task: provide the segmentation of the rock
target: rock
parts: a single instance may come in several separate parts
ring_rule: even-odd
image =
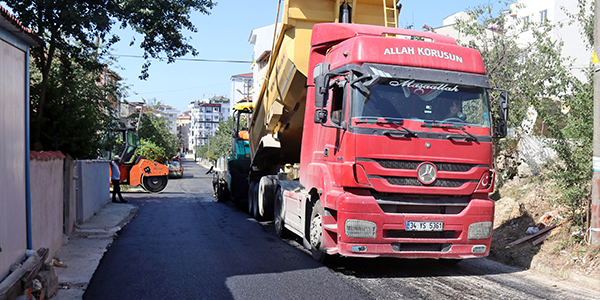
[[[529,164],[525,162],[521,162],[521,163],[517,168],[517,172],[518,176],[522,178],[526,177],[530,177],[539,175],[539,172],[534,172],[534,171]]]
[[[52,297],[57,294],[58,288],[58,276],[55,267],[47,264],[44,269],[47,270],[40,271],[37,276],[42,284],[46,291],[45,293],[48,298]]]
[[[538,222],[538,223],[543,224],[545,225],[543,226],[549,226],[553,220],[554,219],[554,215],[556,215],[556,213],[554,212],[546,212],[545,214],[541,216]]]

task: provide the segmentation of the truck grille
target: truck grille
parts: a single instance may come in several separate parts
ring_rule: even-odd
[[[382,210],[386,213],[413,214],[459,214],[466,208],[470,201],[470,196],[429,195],[388,194],[372,191],[371,194],[376,200]]]
[[[444,253],[450,251],[452,244],[432,243],[392,243],[391,245],[394,251],[399,252],[440,252]]]
[[[389,183],[393,185],[412,186],[425,186],[420,182],[419,182],[417,178],[403,177],[381,176],[371,176],[371,178],[380,178],[384,179]],[[437,180],[427,186],[434,187],[444,187],[453,188],[462,186],[465,182],[472,182],[469,180],[445,179],[438,178]]]
[[[376,159],[374,161],[380,165],[385,168],[391,169],[395,169],[416,170],[418,166],[422,161],[393,160]],[[440,162],[432,162],[436,167],[438,171],[459,172],[466,172],[479,165],[471,164],[448,163]]]

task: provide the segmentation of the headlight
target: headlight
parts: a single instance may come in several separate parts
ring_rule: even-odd
[[[361,220],[356,220],[348,219],[345,223],[345,232],[348,237],[357,238],[375,238],[377,229],[375,223],[373,222]]]
[[[492,232],[492,222],[487,221],[489,222],[484,222],[474,223],[469,226],[468,233],[468,239],[486,239],[490,237]]]

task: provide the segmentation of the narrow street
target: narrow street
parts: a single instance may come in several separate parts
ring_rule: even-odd
[[[272,223],[258,223],[229,203],[217,203],[212,196],[211,175],[204,174],[208,171],[192,161],[184,161],[184,179],[170,179],[165,191],[159,194],[139,193],[123,193],[127,200],[140,208],[137,217],[126,226],[106,253],[88,287],[83,299],[600,299],[600,294],[541,274],[510,268],[486,259],[466,260],[455,266],[449,266],[430,260],[366,259],[337,258],[328,268],[316,262],[293,240],[282,240],[275,236]]]
[[[140,207],[138,215],[121,232],[103,258],[85,294],[83,299],[365,299],[362,295],[328,269],[300,251],[294,249],[271,233],[266,232],[261,225],[229,204],[215,202],[212,192],[211,175],[204,174],[208,171],[191,161],[184,161],[184,179],[170,179],[166,190],[160,194],[138,193],[123,193],[129,202]]]

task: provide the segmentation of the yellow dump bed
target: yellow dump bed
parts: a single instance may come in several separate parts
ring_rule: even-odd
[[[397,27],[397,11],[395,7],[396,0],[285,0],[282,11],[281,22],[277,31],[278,35],[274,40],[274,46],[272,50],[267,72],[258,98],[255,104],[255,109],[250,126],[250,146],[254,165],[273,165],[283,162],[299,162],[300,151],[306,94],[306,83],[309,63],[310,43],[313,26],[318,23],[334,22],[338,23],[342,21],[342,6],[346,3],[350,7],[348,16],[350,23],[357,23],[393,27]]]

